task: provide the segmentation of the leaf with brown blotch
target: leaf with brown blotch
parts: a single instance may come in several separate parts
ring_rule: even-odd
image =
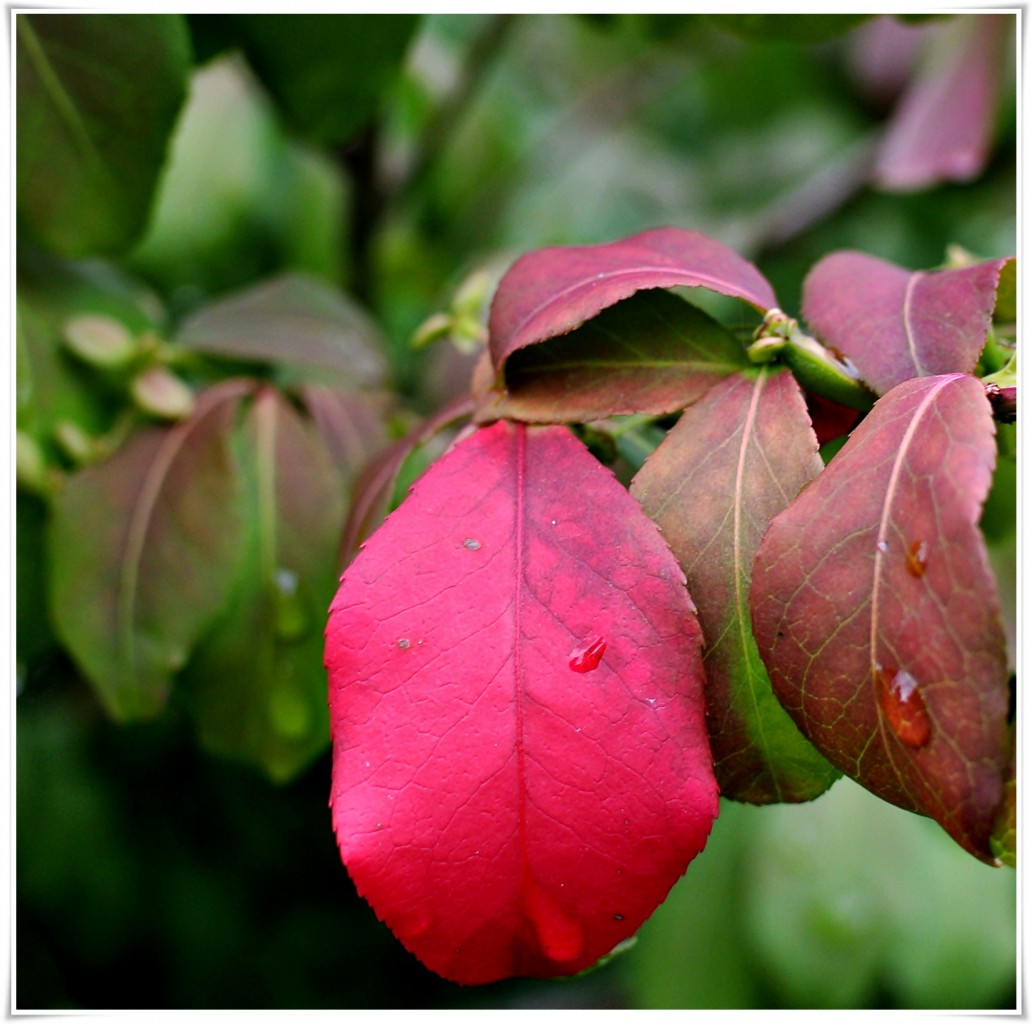
[[[978,523],[995,462],[994,426],[982,384],[972,376],[953,374],[907,380],[881,399],[824,471],[771,524],[756,555],[751,592],[753,630],[777,695],[804,733],[832,763],[885,800],[935,818],[957,842],[974,855],[991,863],[990,839],[1008,768],[1008,695],[1006,650],[996,589]]]
[[[242,524],[241,491],[230,443],[237,407],[251,385],[232,380],[201,393],[191,417],[171,429],[153,428],[138,432],[109,460],[77,472],[54,498],[49,538],[51,574],[50,605],[58,634],[112,715],[122,720],[149,717],[163,708],[173,677],[187,662],[194,647],[225,606],[241,556],[239,537]]]
[[[632,481],[631,492],[660,527],[683,568],[696,603],[705,641],[707,719],[717,778],[724,797],[755,803],[810,800],[822,793],[840,774],[808,742],[775,698],[752,633],[747,599],[754,555],[768,523],[822,468],[800,388],[788,371],[763,369],[726,378],[686,411]]]
[[[827,256],[814,265],[804,281],[802,309],[806,321],[822,341],[853,361],[864,381],[880,395],[911,377],[953,373],[969,373],[974,369],[989,332],[1001,270],[1008,261],[1000,258],[957,269],[914,272],[859,251],[838,251]]]
[[[705,843],[719,805],[704,722],[700,631],[680,568],[654,526],[611,474],[563,426],[533,427],[501,421],[465,437],[427,471],[347,569],[331,608],[325,643],[334,748],[331,808],[342,856],[358,889],[409,950],[433,970],[463,984],[480,984],[511,976],[558,976],[587,968],[640,928]]]
[[[753,264],[722,244],[699,233],[671,227],[650,230],[610,243],[578,247],[553,247],[533,251],[519,258],[501,279],[491,306],[489,324],[491,357],[498,378],[513,353],[547,339],[566,334],[606,309],[642,290],[682,286],[709,290],[742,300],[763,312],[777,305],[771,285]]]
[[[582,422],[611,416],[638,413],[663,414],[685,408],[724,376],[748,365],[743,344],[714,319],[674,294],[654,289],[638,293],[606,309],[575,331],[513,352],[504,366],[504,393],[488,392],[475,415],[479,421],[504,418],[535,422]]]

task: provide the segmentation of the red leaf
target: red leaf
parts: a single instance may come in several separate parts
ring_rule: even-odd
[[[804,283],[803,315],[818,336],[854,362],[862,378],[881,395],[902,381],[918,376],[971,372],[975,367],[989,331],[999,277],[1006,259],[997,259],[958,269],[914,272],[861,252],[840,251],[823,258],[812,268]]]
[[[633,296],[604,311],[575,331],[514,353],[506,364],[504,389],[477,394],[477,419],[482,422],[503,418],[537,422],[585,422],[610,416],[643,413],[659,414],[673,412],[691,404],[722,378],[748,364],[744,346],[733,334],[696,307],[670,293],[655,289]],[[480,373],[475,385],[484,383]]]
[[[945,181],[968,181],[980,175],[987,162],[996,124],[997,106],[1013,16],[981,14],[957,17],[935,37],[923,68],[908,90],[889,124],[874,170],[875,180],[886,189],[904,191],[928,188]]]
[[[681,571],[656,530],[628,494],[564,427],[530,428],[502,421],[467,438],[431,467],[349,567],[331,609],[326,648],[334,745],[332,813],[341,853],[359,890],[405,945],[435,972],[468,985],[515,975],[554,976],[583,970],[639,928],[704,844],[718,808],[703,715],[700,632]]]
[[[495,369],[500,374],[511,353],[543,340],[569,332],[607,308],[641,290],[679,286],[700,287],[743,300],[764,311],[777,305],[772,288],[756,267],[725,246],[701,234],[669,226],[648,231],[614,242],[584,247],[553,247],[534,251],[519,258],[501,280],[490,311],[490,349]]]
[[[996,459],[992,420],[982,384],[970,376],[948,375],[909,380],[881,399],[829,465],[769,527],[756,557],[751,594],[754,632],[777,695],[803,731],[833,764],[886,800],[933,817],[967,850],[992,862],[989,839],[1007,768],[1007,660],[997,594],[978,523]]]

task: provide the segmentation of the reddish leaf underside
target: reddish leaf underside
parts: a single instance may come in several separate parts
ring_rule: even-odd
[[[998,96],[1006,65],[1006,52],[1013,15],[977,15],[956,17],[939,31],[923,68],[908,89],[886,132],[874,169],[875,180],[885,188],[904,191],[924,189],[945,181],[970,181],[985,169],[996,125]]]
[[[491,355],[496,373],[500,376],[509,357],[520,349],[569,332],[607,308],[641,290],[682,286],[702,288],[745,301],[763,312],[777,305],[771,286],[755,266],[724,245],[698,233],[668,226],[609,243],[579,247],[555,247],[536,250],[519,258],[501,280],[492,303],[489,322]]]
[[[755,803],[813,799],[840,775],[801,734],[776,699],[752,635],[747,599],[753,559],[766,526],[822,468],[801,392],[790,372],[761,370],[728,377],[687,410],[633,480],[630,491],[657,523],[685,571],[706,641],[705,653],[707,720],[717,779],[723,796]]]
[[[958,269],[913,272],[862,252],[840,251],[821,259],[804,280],[802,311],[807,323],[823,341],[851,359],[865,382],[880,395],[911,377],[953,373],[970,373],[975,367],[989,331],[1000,273],[1007,260],[1001,258]]]
[[[431,467],[349,567],[331,609],[326,647],[334,753],[331,807],[342,856],[359,890],[410,951],[443,976],[471,985],[514,975],[555,976],[584,969],[638,929],[703,846],[718,808],[704,721],[699,627],[677,563],[633,499],[565,428],[514,425],[503,421],[472,434]]]
[[[777,695],[803,731],[834,765],[886,800],[933,817],[969,852],[992,863],[989,840],[1007,769],[1007,663],[997,595],[978,521],[995,462],[994,426],[981,384],[965,374],[910,379],[881,399],[827,468],[769,527],[755,561],[751,594],[754,632]]]
[[[662,414],[685,408],[723,377],[748,364],[743,344],[716,321],[676,295],[654,289],[634,295],[605,310],[573,332],[514,352],[506,364],[503,394],[492,390],[480,399],[477,418],[482,421],[504,417],[534,422],[584,422],[609,416],[639,413]]]

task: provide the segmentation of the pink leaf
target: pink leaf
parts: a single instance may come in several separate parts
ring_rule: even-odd
[[[703,846],[718,808],[704,721],[699,626],[679,568],[653,525],[614,478],[562,427],[527,427],[501,421],[466,438],[432,466],[348,568],[330,612],[326,649],[334,746],[332,814],[341,854],[359,890],[404,944],[432,970],[469,985],[515,975],[554,976],[583,970],[639,928]]]
[[[982,384],[968,375],[947,375],[908,380],[882,398],[823,472],[769,525],[754,565],[751,595],[754,633],[778,697],[805,734],[832,763],[884,799],[935,818],[966,850],[992,862],[989,841],[1009,762],[1007,661],[997,593],[978,523],[995,461],[994,427]]]
[[[839,251],[826,256],[812,268],[804,283],[802,310],[804,317],[819,337],[854,362],[862,378],[878,393],[884,393],[897,384],[914,376],[972,372],[978,360],[989,330],[1001,270],[1008,261],[1001,258],[958,269],[914,272],[861,252]]]
[[[763,311],[777,305],[772,288],[756,267],[725,246],[699,233],[671,227],[646,231],[615,242],[591,246],[545,248],[528,253],[516,261],[500,282],[490,310],[490,349],[495,369],[499,374],[511,354],[535,343],[569,332],[607,308],[641,290],[682,286],[703,288],[740,299]]]
[[[1013,15],[978,15],[956,17],[934,40],[927,61],[905,95],[891,122],[874,169],[875,179],[884,188],[901,191],[925,189],[945,181],[970,181],[986,166],[995,126],[996,110]]]

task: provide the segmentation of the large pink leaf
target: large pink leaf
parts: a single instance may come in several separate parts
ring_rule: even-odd
[[[341,854],[359,890],[405,945],[432,969],[460,983],[482,983],[513,975],[553,976],[583,970],[639,928],[704,844],[718,808],[704,721],[699,627],[677,562],[631,497],[564,427],[526,427],[501,421],[466,438],[432,466],[349,567],[331,610],[326,649],[334,746],[332,814]]]
[[[875,165],[874,180],[887,189],[905,191],[927,188],[945,181],[970,181],[985,169],[994,135],[1001,80],[1007,65],[1006,51],[1015,21],[1014,15],[961,15],[939,29],[926,56],[925,63],[904,96],[889,125]]]
[[[817,262],[804,281],[802,312],[814,333],[854,362],[862,378],[878,393],[884,393],[897,384],[914,376],[972,372],[978,360],[990,327],[1000,273],[1007,259],[997,259],[958,269],[914,272],[859,251],[837,251]]]
[[[778,697],[803,731],[832,763],[886,800],[936,818],[957,841],[975,855],[992,862],[989,840],[1007,769],[1007,661],[997,593],[978,523],[995,461],[993,422],[981,383],[963,374],[910,379],[881,399],[827,468],[769,527],[756,557],[751,594],[754,632]]]
[[[492,303],[489,324],[491,357],[499,375],[507,359],[515,352],[537,342],[569,332],[607,308],[641,290],[682,286],[702,288],[740,299],[763,311],[777,305],[773,290],[757,268],[729,248],[697,232],[669,227],[646,231],[615,242],[581,247],[553,247],[533,251],[519,258],[501,280]]]
[[[822,468],[800,387],[789,372],[762,370],[734,375],[712,388],[700,401],[688,408],[632,481],[631,492],[659,526],[686,573],[706,641],[704,659],[710,741],[722,795],[755,803],[814,799],[840,776],[803,736],[775,698],[751,631],[748,596],[753,557],[768,524]]]

